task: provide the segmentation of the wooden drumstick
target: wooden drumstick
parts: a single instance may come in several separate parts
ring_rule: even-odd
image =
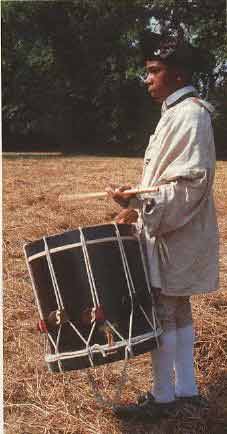
[[[100,191],[102,192],[95,192],[81,193],[61,194],[59,197],[59,201],[62,202],[73,200],[77,200],[95,198],[102,198],[108,197],[108,192],[104,191]],[[126,195],[131,195],[147,193],[158,191],[159,187],[152,187],[154,188],[138,189],[132,189],[123,191],[122,193]]]

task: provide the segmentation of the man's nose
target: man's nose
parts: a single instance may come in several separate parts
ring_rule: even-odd
[[[149,72],[148,74],[144,81],[145,84],[150,84],[151,80],[151,75]]]

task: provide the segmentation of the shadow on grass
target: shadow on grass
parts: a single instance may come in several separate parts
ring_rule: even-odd
[[[148,418],[140,421],[132,418],[131,420],[120,420],[113,416],[115,421],[118,423],[122,434],[205,434],[227,434],[227,372],[221,372],[214,380],[204,391],[204,394],[208,402],[207,407],[196,407],[189,404],[180,405],[180,407],[173,411],[173,415],[167,418],[152,420],[152,418]]]

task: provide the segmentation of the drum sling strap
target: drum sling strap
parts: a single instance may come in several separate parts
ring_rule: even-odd
[[[131,274],[123,242],[121,238],[118,226],[114,224],[121,257],[127,283],[131,305],[131,309],[129,321],[129,332],[127,342],[110,321],[105,320],[106,325],[115,333],[125,346],[125,354],[124,365],[116,388],[116,392],[113,401],[103,397],[98,388],[90,369],[87,369],[88,379],[91,385],[96,401],[103,406],[112,408],[120,399],[123,388],[127,380],[127,364],[128,360],[133,354],[132,329],[136,295],[136,291]],[[105,358],[109,353],[102,345],[98,344],[90,345],[91,340],[97,323],[97,318],[95,314],[89,335],[87,341],[75,325],[70,320],[67,316],[65,321],[61,322],[61,316],[64,311],[64,305],[59,287],[47,241],[43,236],[46,257],[57,303],[58,309],[56,316],[59,320],[58,325],[59,325],[56,343],[49,332],[46,333],[55,350],[55,354],[46,356],[47,362],[58,361],[59,372],[63,372],[61,359],[73,358],[80,355],[80,351],[59,354],[59,345],[63,323],[67,321],[85,345],[91,367],[94,368],[93,356],[93,352],[100,352]],[[94,312],[101,312],[101,307],[95,280],[92,270],[91,264],[87,247],[83,232],[79,227],[80,235],[81,245],[88,277],[94,308]],[[152,313],[153,325],[140,302],[139,302],[139,307],[154,333],[158,346],[158,337],[160,330],[156,328],[157,322],[154,309],[152,309]],[[152,298],[152,294],[147,271],[142,246],[139,238],[138,238],[148,290]],[[140,342],[146,341],[148,337],[141,336]]]

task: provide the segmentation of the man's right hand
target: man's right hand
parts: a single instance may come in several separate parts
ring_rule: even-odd
[[[123,193],[127,190],[133,189],[131,185],[117,186],[113,184],[111,184],[110,187],[107,188],[106,191],[111,198],[122,207],[125,208],[127,208],[129,204],[129,200],[133,197],[135,197],[135,193],[129,194],[131,193]]]

